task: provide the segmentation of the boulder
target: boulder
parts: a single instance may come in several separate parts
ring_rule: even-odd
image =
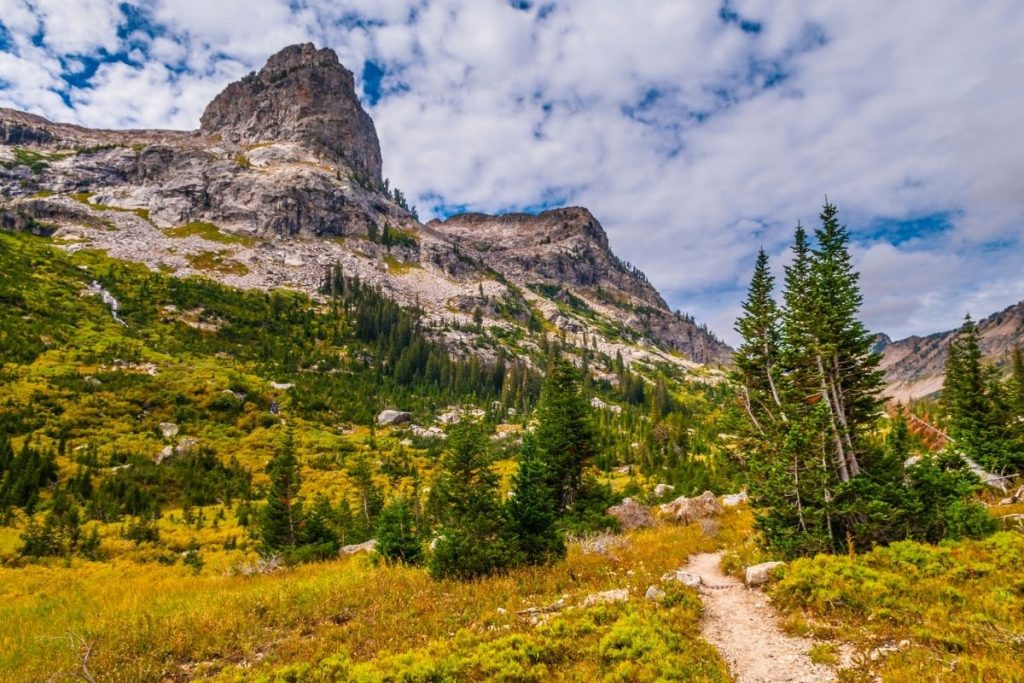
[[[755,586],[764,584],[771,580],[773,571],[778,567],[784,566],[785,562],[775,561],[754,565],[746,568],[744,580],[747,586]]]
[[[674,491],[674,486],[667,484],[662,483],[654,487],[653,491],[654,497],[660,498]]]
[[[662,576],[662,581],[669,581],[681,583],[685,586],[697,588],[703,584],[703,580],[701,576],[679,569],[667,573]]]
[[[434,426],[427,428],[425,428],[415,424],[410,427],[410,430],[414,436],[421,438],[442,439],[446,439],[446,434],[438,427]]]
[[[644,597],[655,602],[659,602],[666,597],[666,592],[654,584],[648,587]]]
[[[584,608],[602,604],[608,604],[628,601],[629,597],[629,592],[628,588],[621,588],[604,591],[589,595],[584,600],[582,604]]]
[[[734,507],[747,502],[748,498],[746,492],[741,492],[734,494],[729,494],[722,497],[721,504],[725,507]]]
[[[659,507],[661,515],[677,523],[686,524],[721,514],[722,508],[714,494],[708,490],[699,496],[692,498],[682,496],[669,503],[663,505]]]
[[[349,556],[361,553],[367,553],[375,551],[377,542],[376,539],[371,539],[363,543],[347,545],[343,547],[339,550],[339,556]]]
[[[608,508],[605,513],[617,519],[622,530],[629,530],[652,527],[655,523],[655,519],[649,508],[632,498],[626,498],[619,504]]]
[[[159,426],[163,437],[166,439],[170,439],[178,435],[179,429],[177,424],[166,422],[162,422]]]
[[[379,426],[390,426],[409,423],[412,419],[412,414],[408,412],[388,409],[381,412],[376,419]]]

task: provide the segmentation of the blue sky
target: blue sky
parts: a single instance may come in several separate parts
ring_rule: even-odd
[[[587,206],[602,221],[619,256],[641,267],[674,307],[692,313],[728,340],[757,248],[764,244],[780,269],[794,224],[813,226],[824,195],[837,203],[855,238],[854,251],[865,294],[864,316],[870,327],[896,337],[954,327],[967,309],[980,317],[1024,298],[1024,90],[1012,75],[1024,73],[1024,4],[1011,0],[802,1],[790,0],[596,0],[527,2],[522,0],[151,0],[0,0],[0,104],[88,126],[194,128],[207,102],[228,83],[261,66],[268,56],[287,44],[308,40],[333,48],[352,71],[381,138],[386,173],[428,217],[464,210],[537,210],[565,203]]]

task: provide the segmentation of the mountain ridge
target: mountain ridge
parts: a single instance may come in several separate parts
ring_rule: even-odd
[[[331,50],[304,44],[290,46],[273,55],[263,68],[226,87],[206,108],[198,131],[100,130],[50,122],[36,115],[0,108],[0,212],[3,224],[53,235],[69,250],[92,248],[180,275],[203,275],[244,288],[293,287],[315,295],[332,263],[378,287],[401,304],[420,306],[435,323],[454,323],[461,331],[447,334],[451,343],[476,353],[482,333],[491,328],[512,330],[538,317],[572,346],[593,345],[612,355],[621,352],[626,362],[671,363],[681,368],[729,363],[731,349],[690,318],[673,312],[640,271],[628,268],[612,253],[604,230],[588,210],[570,207],[532,216],[523,213],[483,219],[483,214],[466,214],[423,225],[381,178],[380,148],[373,123],[356,96],[353,77]],[[469,224],[491,232],[504,226],[503,253],[517,256],[506,262],[470,246]],[[477,334],[465,331],[475,323]]]
[[[903,401],[929,396],[941,391],[949,342],[956,336],[958,330],[954,329],[923,336],[916,335],[894,341],[886,335],[878,335],[876,349],[882,353],[881,369],[885,371],[885,383],[884,394],[890,398]],[[1024,346],[1024,299],[975,322],[979,331],[979,344],[984,358],[987,362],[999,364],[1005,362],[1015,346]]]

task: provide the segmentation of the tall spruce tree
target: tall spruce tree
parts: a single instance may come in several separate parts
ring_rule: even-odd
[[[970,492],[955,461],[927,462],[917,469],[903,468],[909,446],[905,426],[898,421],[888,449],[867,438],[876,424],[881,380],[877,355],[871,352],[872,338],[857,317],[862,300],[849,252],[847,230],[839,223],[835,206],[826,201],[813,247],[801,225],[795,230],[792,262],[786,267],[780,330],[773,336],[772,284],[765,255],[759,254],[744,309],[736,327],[743,337],[736,363],[737,390],[750,395],[743,412],[750,427],[740,430],[740,446],[747,455],[751,495],[759,528],[769,546],[786,556],[845,550],[846,545],[865,546],[909,537],[930,539],[942,528],[953,534],[982,534],[989,526],[979,508],[962,500]],[[952,385],[973,386],[981,396],[995,396],[995,384],[987,373],[970,370],[979,355],[966,343],[951,352]],[[986,407],[990,414],[1001,412],[1003,403],[990,398]],[[765,374],[774,356],[777,374]],[[778,417],[769,411],[778,396]],[[777,339],[777,351],[772,353],[772,341]]]
[[[768,427],[768,423],[787,419],[778,385],[780,345],[780,311],[773,297],[774,278],[770,271],[768,257],[763,248],[759,250],[747,298],[743,304],[743,315],[737,320],[735,328],[744,340],[733,356],[739,389],[744,407],[755,427],[763,433]]]
[[[498,494],[499,476],[491,467],[487,435],[481,426],[467,421],[457,425],[450,431],[442,466],[431,492],[431,507],[435,510],[440,523],[437,539],[429,561],[430,572],[435,578],[448,577],[467,579],[496,572],[518,561],[513,541],[509,533]]]
[[[550,487],[545,464],[537,450],[533,436],[528,434],[524,438],[517,472],[513,481],[513,494],[511,500],[505,505],[512,533],[518,538],[518,546],[526,562],[530,564],[544,564],[565,555],[566,547],[557,527],[558,516],[556,496]]]
[[[810,294],[815,315],[811,328],[816,366],[821,384],[822,398],[829,408],[834,425],[835,459],[841,482],[858,475],[862,467],[860,455],[862,431],[874,421],[880,402],[878,394],[882,384],[882,373],[878,371],[880,357],[872,351],[873,339],[857,316],[863,301],[858,285],[859,275],[853,268],[848,247],[849,237],[846,227],[839,223],[837,206],[826,201],[820,216],[823,225],[814,231],[819,247],[812,252]]]
[[[294,549],[303,542],[303,519],[302,504],[299,497],[300,481],[299,464],[295,453],[293,433],[289,431],[282,446],[268,464],[267,469],[270,481],[266,504],[263,509],[260,528],[262,541],[266,551],[276,551]]]
[[[563,511],[570,510],[579,497],[583,486],[583,469],[597,454],[596,440],[591,419],[591,409],[580,391],[578,373],[569,362],[563,359],[556,359],[552,361],[543,385],[537,409],[536,448],[548,471],[548,483],[556,498],[558,509]]]

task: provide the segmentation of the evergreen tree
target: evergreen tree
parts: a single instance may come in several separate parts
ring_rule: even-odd
[[[734,355],[735,370],[734,377],[738,386],[742,403],[754,427],[763,433],[770,423],[785,417],[778,385],[780,345],[780,312],[773,297],[774,279],[770,271],[768,256],[762,247],[758,254],[747,298],[743,305],[743,314],[736,322],[735,328],[744,340]]]
[[[398,499],[383,507],[378,521],[376,533],[376,552],[385,560],[400,561],[407,564],[417,564],[421,561],[423,551],[421,539],[417,533],[412,507],[404,500]]]
[[[302,543],[303,523],[302,504],[299,498],[300,479],[299,464],[295,453],[293,433],[289,431],[282,446],[271,460],[267,467],[270,483],[266,504],[263,509],[260,530],[264,547],[269,551],[292,550]]]
[[[329,500],[324,493],[320,492],[316,495],[305,516],[304,535],[303,541],[306,545],[313,546],[312,554],[319,557],[327,557],[336,553],[339,547],[339,538],[337,530],[338,523],[337,514]]]
[[[583,486],[583,470],[597,454],[596,442],[590,415],[591,409],[580,391],[578,374],[568,361],[557,359],[552,361],[542,389],[537,411],[536,448],[548,471],[548,485],[555,495],[558,509],[562,511],[570,510],[579,497]]]
[[[820,215],[822,226],[814,231],[818,242],[811,261],[811,293],[815,315],[811,327],[814,358],[821,386],[822,398],[829,410],[833,428],[836,467],[840,480],[845,481],[861,473],[861,433],[874,421],[880,402],[878,396],[882,383],[882,373],[878,371],[880,356],[872,351],[873,339],[857,316],[863,300],[858,284],[859,276],[853,268],[848,248],[849,237],[846,227],[839,223],[837,206],[826,202]]]
[[[549,485],[547,470],[539,454],[533,436],[525,435],[517,472],[513,481],[513,496],[505,506],[512,532],[518,538],[518,546],[528,564],[543,564],[564,556],[566,551],[564,541],[556,526],[558,519],[556,498]]]
[[[956,449],[989,468],[1000,468],[1009,465],[1021,466],[1024,460],[1012,443],[1009,432],[1012,412],[1011,399],[1005,399],[995,368],[987,368],[983,365],[977,326],[968,314],[956,336],[949,344],[941,404],[949,422],[949,433]]]
[[[437,539],[429,563],[430,572],[435,578],[448,577],[467,579],[501,570],[517,560],[515,549],[507,530],[498,495],[499,476],[491,469],[487,437],[482,427],[465,421],[452,428],[440,472],[431,493],[440,523]]]

